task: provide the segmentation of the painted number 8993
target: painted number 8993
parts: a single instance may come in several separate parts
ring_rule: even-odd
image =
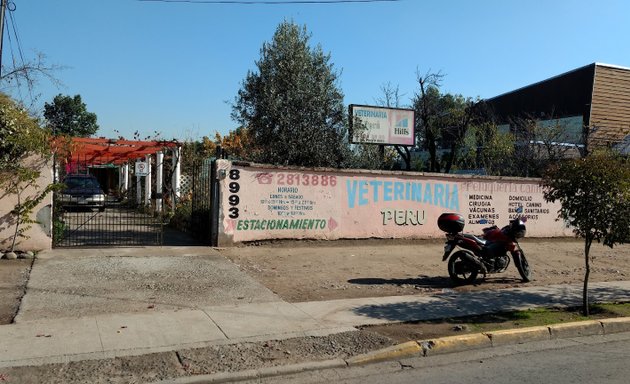
[[[228,189],[230,193],[228,198],[228,202],[230,206],[228,215],[231,219],[235,219],[239,217],[239,210],[238,206],[240,202],[240,197],[239,199],[238,193],[240,190],[240,185],[238,181],[240,178],[240,171],[236,169],[232,169],[229,173],[229,180]]]

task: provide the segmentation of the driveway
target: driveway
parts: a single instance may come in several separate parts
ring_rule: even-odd
[[[76,249],[56,249],[42,253],[34,263],[26,293],[15,322],[53,318],[76,317],[109,313],[122,313],[145,312],[244,303],[257,303],[279,301],[279,297],[242,271],[233,263],[209,247],[140,247],[132,248]]]

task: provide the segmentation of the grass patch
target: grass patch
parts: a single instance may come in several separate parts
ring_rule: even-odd
[[[571,322],[619,317],[630,317],[630,303],[607,303],[592,305],[590,311],[591,315],[588,317],[583,316],[581,307],[555,308],[538,308],[522,311],[485,315],[475,316],[446,320],[455,324],[466,324],[476,332],[479,332],[504,329],[540,326]]]
[[[449,336],[460,334],[486,332],[499,330],[549,325],[562,323],[620,317],[630,317],[630,303],[606,303],[592,305],[589,318],[582,315],[581,307],[558,308],[538,308],[519,311],[433,320],[371,326],[363,327],[363,329],[379,333],[400,341],[415,340],[423,338],[431,338]]]

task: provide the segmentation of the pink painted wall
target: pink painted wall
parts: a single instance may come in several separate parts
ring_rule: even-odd
[[[278,168],[256,165],[245,166],[232,164],[228,161],[219,161],[219,168],[224,169],[227,176],[221,181],[221,238],[226,242],[238,242],[269,239],[294,238],[330,239],[353,238],[437,238],[445,235],[437,226],[437,217],[444,212],[458,212],[466,218],[465,232],[480,233],[482,228],[492,225],[502,226],[518,214],[527,217],[528,237],[555,237],[572,235],[562,222],[555,220],[559,205],[546,203],[537,179],[477,177],[393,172],[308,170],[295,168]]]
[[[18,238],[16,250],[26,251],[28,250],[35,251],[51,249],[52,245],[51,229],[52,223],[52,193],[46,196],[33,210],[32,219],[39,223],[30,224],[30,229],[24,233],[28,238]],[[3,191],[0,195],[0,250],[7,250],[11,244],[14,234],[15,228],[14,226],[15,222],[13,217],[10,213],[14,208],[17,203],[16,195],[4,194]],[[53,181],[51,165],[43,160],[38,158],[30,158],[24,161],[30,166],[38,169],[41,173],[37,188],[30,188],[25,190],[23,197],[34,197],[43,189]]]

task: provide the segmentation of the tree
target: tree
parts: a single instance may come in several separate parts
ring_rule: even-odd
[[[88,112],[85,103],[83,103],[80,94],[73,97],[60,94],[54,97],[52,103],[45,103],[44,108],[44,116],[54,135],[65,135],[77,137],[88,137],[95,134],[99,127],[97,124],[97,117],[95,113]]]
[[[14,250],[18,238],[26,238],[25,232],[29,229],[29,224],[34,223],[30,216],[33,210],[49,192],[56,188],[56,185],[49,185],[41,189],[37,182],[41,174],[41,170],[50,153],[50,147],[48,133],[39,126],[37,119],[33,118],[22,108],[6,95],[0,93],[0,189],[2,193],[1,198],[11,195],[15,196],[17,202],[15,206],[6,216],[2,218],[2,222],[7,222],[14,226],[14,233],[11,238],[10,251]]]
[[[252,154],[252,149],[253,151],[249,130],[243,127],[239,127],[234,130],[229,132],[228,135],[222,137],[217,131],[215,135],[215,142],[220,144],[224,152],[231,158],[244,160],[248,160]]]
[[[590,270],[590,249],[594,240],[610,247],[630,241],[630,161],[610,152],[598,152],[582,158],[563,161],[549,168],[542,180],[545,200],[552,202],[558,201],[562,204],[557,216],[573,228],[574,233],[584,239],[585,272],[583,288],[583,314],[589,316],[588,285]]]
[[[498,176],[513,175],[515,159],[514,154],[515,150],[514,137],[510,132],[501,132],[494,123],[488,121],[486,122],[479,122],[469,128],[463,141],[462,148],[459,155],[457,164],[460,169],[483,169],[484,174]]]
[[[554,164],[563,159],[569,157],[576,157],[580,156],[580,151],[577,144],[571,143],[572,139],[569,134],[570,128],[567,124],[555,119],[550,119],[549,123],[532,117],[516,118],[511,120],[516,142],[516,152],[515,156],[520,160],[517,167],[514,170],[514,174],[526,177],[541,177],[550,164]]]
[[[375,99],[377,105],[386,107],[391,108],[399,108],[401,97],[405,95],[400,93],[399,85],[393,86],[390,81],[380,86],[381,96]]]
[[[347,153],[348,147],[343,100],[343,95],[337,84],[338,75],[330,62],[330,55],[323,52],[321,46],[310,47],[310,36],[305,28],[286,21],[278,25],[271,42],[262,44],[260,59],[256,63],[257,71],[249,71],[232,105],[232,118],[248,129],[253,149],[254,160],[267,163],[307,166],[341,166]]]
[[[416,75],[419,86],[419,91],[413,99],[413,107],[416,112],[417,142],[429,152],[429,164],[428,171],[448,173],[456,162],[458,153],[462,146],[468,129],[478,118],[478,112],[477,103],[470,98],[455,94],[442,94],[439,88],[443,75],[439,73],[428,73],[424,75]],[[446,152],[444,158],[440,160],[439,153],[440,148]]]
[[[60,80],[54,76],[54,72],[65,69],[63,66],[48,63],[46,57],[43,53],[37,53],[35,58],[25,61],[21,56],[17,61],[15,57],[13,60],[2,60],[10,64],[3,64],[0,76],[0,91],[7,93],[16,94],[22,103],[26,103],[24,93],[28,95],[30,105],[29,109],[33,110],[40,95],[35,93],[35,89],[40,79],[44,78],[51,82],[54,86],[59,86],[62,84]]]
[[[417,143],[425,148],[429,153],[429,166],[428,171],[435,172],[439,171],[439,167],[437,157],[437,146],[438,128],[433,121],[440,113],[438,110],[438,101],[440,96],[439,87],[443,75],[440,73],[431,73],[429,72],[422,77],[418,72],[417,77],[420,93],[416,94],[413,100],[413,106],[415,111]]]

